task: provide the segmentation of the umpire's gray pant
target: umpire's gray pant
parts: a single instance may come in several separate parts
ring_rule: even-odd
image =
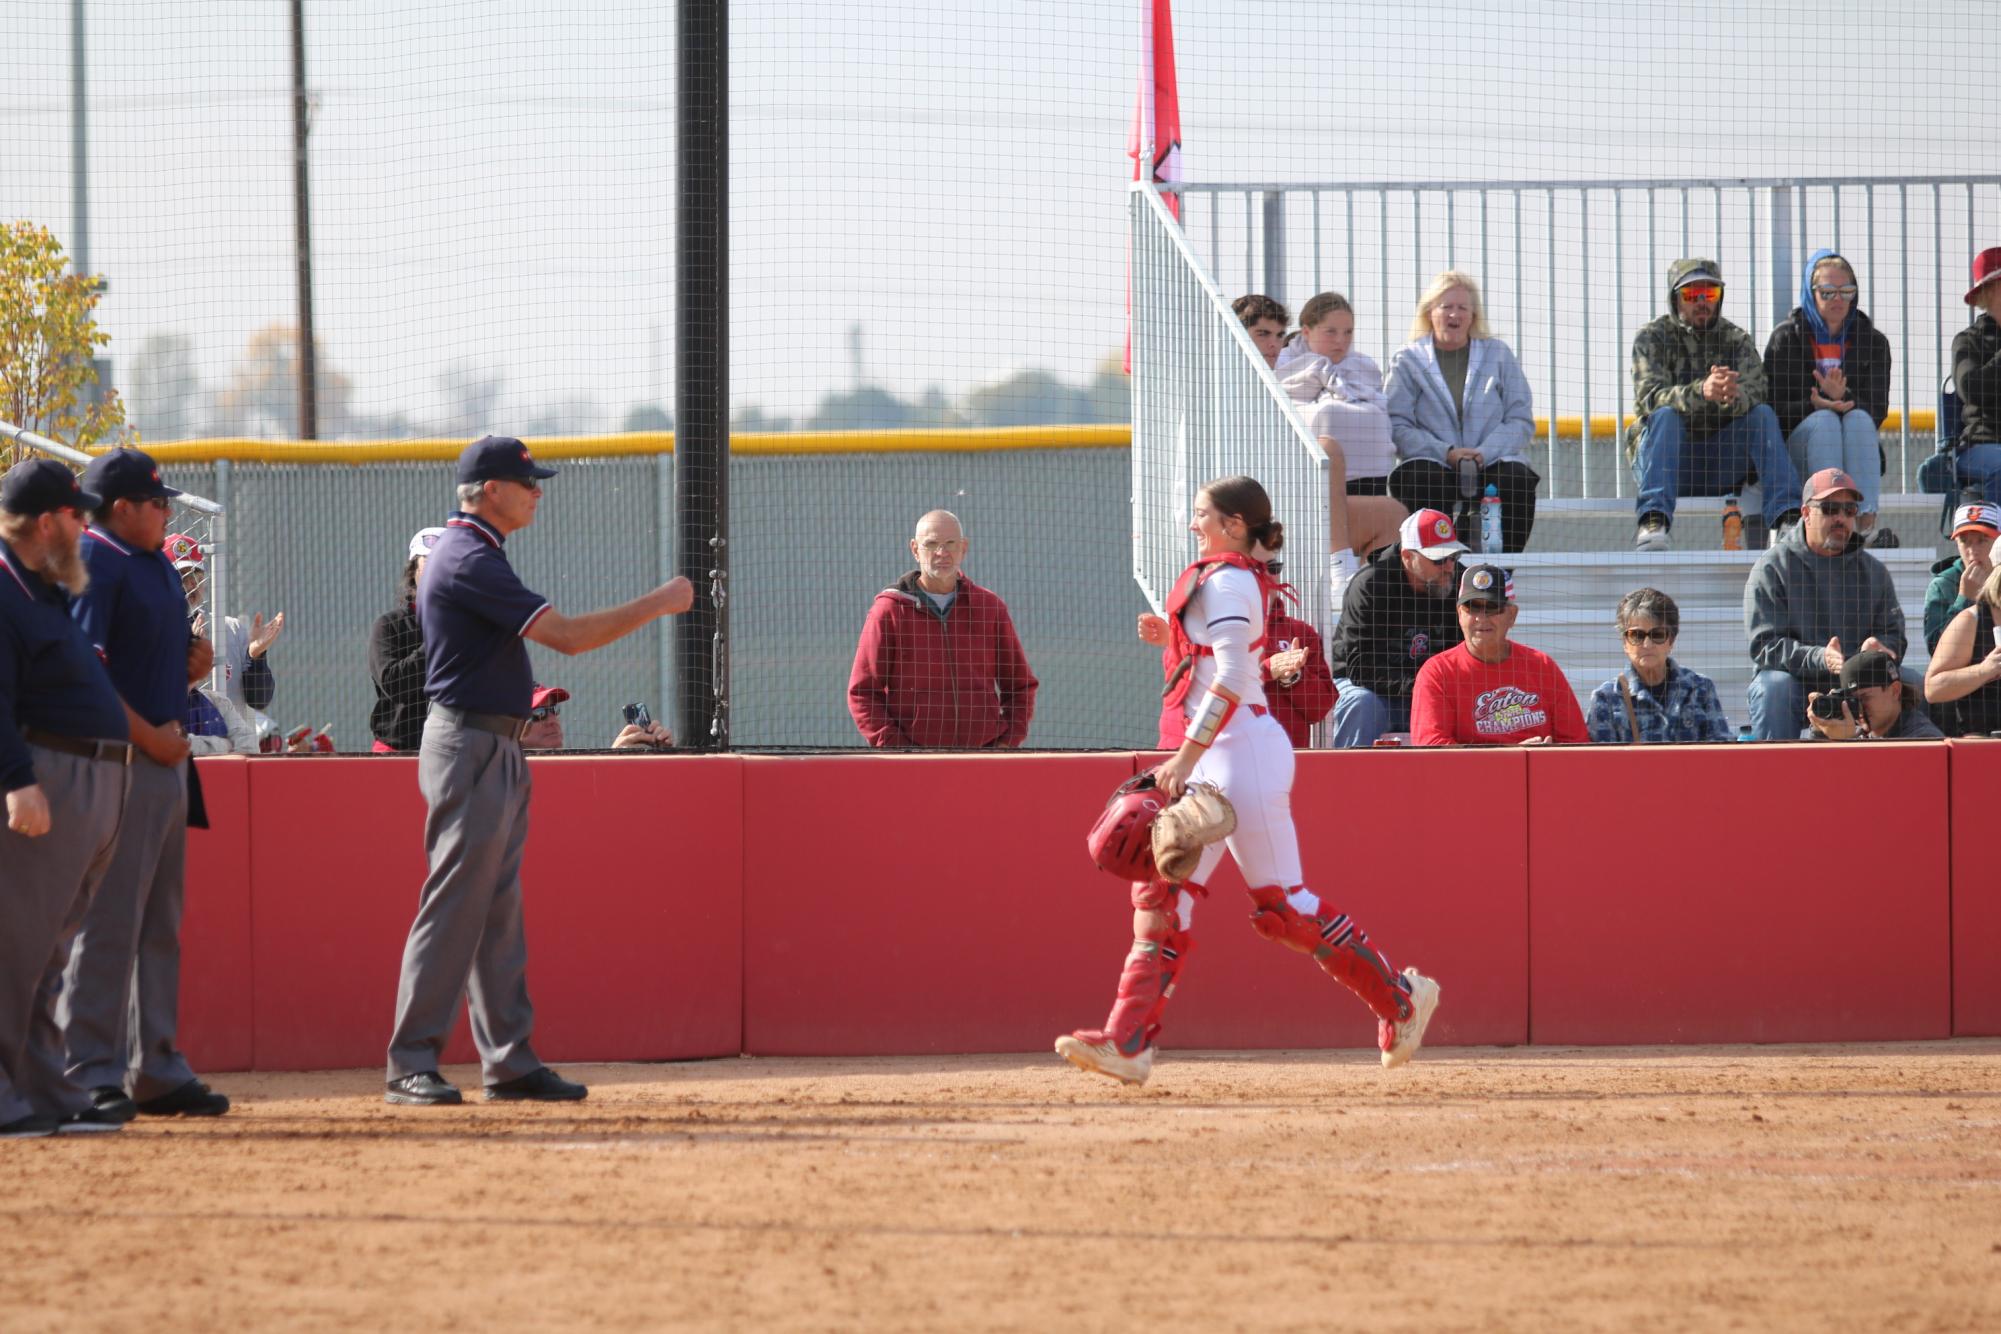
[[[32,839],[0,826],[0,1124],[34,1114],[62,1116],[90,1108],[89,1096],[66,1076],[62,1037],[54,1014],[72,941],[94,892],[111,865],[127,796],[129,772],[124,764],[61,753],[35,745],[31,750],[36,778],[50,809],[51,829]]]
[[[183,909],[187,810],[186,762],[169,770],[135,755],[130,771],[130,792],[111,864],[87,909],[73,947],[57,1012],[63,1031],[70,1079],[86,1088],[128,1085],[132,1098],[142,1101],[163,1096],[196,1078],[176,1044],[180,969],[179,933]]]
[[[489,732],[447,723],[434,710],[425,723],[419,754],[418,781],[429,806],[425,830],[429,870],[403,956],[387,1072],[390,1080],[437,1069],[461,1000],[469,992],[472,1031],[488,1085],[518,1078],[542,1066],[528,1042],[534,1019],[526,984],[526,952],[520,868],[528,827],[530,776],[520,743]]]

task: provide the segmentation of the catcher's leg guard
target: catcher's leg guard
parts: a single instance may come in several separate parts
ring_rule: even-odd
[[[1282,886],[1264,886],[1249,891],[1255,908],[1250,923],[1260,936],[1312,956],[1323,970],[1354,992],[1381,1021],[1393,1024],[1410,1018],[1411,1006],[1408,984],[1391,969],[1387,961],[1369,944],[1365,933],[1345,914],[1302,915],[1288,903]]]
[[[1114,1005],[1102,1030],[1081,1030],[1073,1035],[1088,1042],[1111,1041],[1120,1053],[1131,1057],[1150,1045],[1161,1029],[1160,1019],[1193,944],[1192,933],[1169,925],[1136,936],[1122,972]],[[1158,880],[1151,882],[1134,882],[1133,899],[1136,908],[1154,913],[1173,914],[1181,887]]]

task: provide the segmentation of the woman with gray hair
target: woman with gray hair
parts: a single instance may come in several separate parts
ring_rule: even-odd
[[[1670,655],[1679,630],[1679,610],[1670,595],[1649,586],[1623,596],[1617,608],[1617,622],[1629,668],[1593,692],[1585,726],[1592,742],[1616,744],[1732,741],[1733,734],[1710,678],[1677,665]]]
[[[1390,474],[1390,493],[1412,512],[1425,507],[1458,515],[1461,541],[1477,534],[1477,506],[1490,485],[1501,502],[1503,550],[1523,551],[1533,528],[1539,477],[1524,456],[1534,434],[1533,393],[1511,348],[1490,334],[1476,281],[1464,271],[1448,270],[1436,277],[1420,299],[1410,331],[1412,341],[1391,357],[1386,392],[1393,441],[1402,463]]]

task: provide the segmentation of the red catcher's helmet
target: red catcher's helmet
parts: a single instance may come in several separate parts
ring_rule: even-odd
[[[1087,848],[1096,866],[1124,881],[1149,881],[1157,874],[1150,840],[1152,824],[1167,804],[1150,771],[1127,781],[1117,789],[1087,835]]]

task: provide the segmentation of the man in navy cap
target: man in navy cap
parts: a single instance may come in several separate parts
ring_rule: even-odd
[[[6,824],[0,832],[0,1139],[122,1128],[122,1120],[96,1110],[84,1089],[69,1080],[54,1010],[71,939],[112,858],[127,792],[131,754],[125,711],[98,656],[71,616],[71,597],[85,588],[89,578],[79,550],[84,516],[100,499],[80,489],[68,467],[48,458],[19,463],[0,479],[0,719],[0,789],[5,792]]]
[[[566,617],[519,581],[504,552],[506,537],[534,522],[544,481],[556,471],[537,464],[520,439],[488,436],[465,448],[457,466],[459,511],[451,515],[429,557],[415,603],[426,657],[425,693],[431,701],[420,744],[418,777],[428,808],[425,834],[429,869],[403,956],[394,1030],[388,1050],[386,1102],[420,1106],[461,1103],[461,1093],[439,1075],[439,1059],[462,996],[468,996],[487,1100],[575,1101],[588,1091],[543,1066],[528,1043],[534,1018],[525,983],[526,953],[519,871],[527,832],[530,777],[521,746],[535,689],[525,638],[570,656],[595,649],[693,604],[693,586],[679,576],[627,604]]]
[[[75,619],[101,657],[124,705],[135,755],[129,795],[112,863],[91,902],[72,951],[59,1008],[70,1078],[89,1089],[97,1109],[121,1120],[138,1114],[220,1116],[230,1101],[201,1083],[176,1045],[186,838],[191,777],[190,750],[182,725],[189,685],[210,673],[213,645],[193,635],[180,579],[163,550],[175,489],[163,483],[155,460],[137,449],[114,449],[92,460],[81,481],[99,499],[81,544],[90,582],[74,606]]]

